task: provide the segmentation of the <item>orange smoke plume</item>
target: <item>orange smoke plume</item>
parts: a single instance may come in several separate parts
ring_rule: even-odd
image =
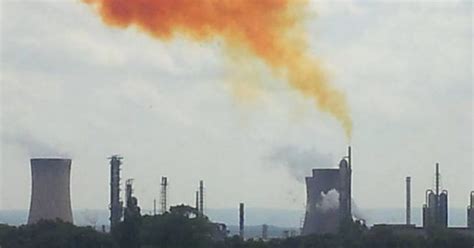
[[[304,32],[301,27],[306,15],[307,2],[303,0],[85,0],[83,1],[94,6],[100,14],[104,22],[109,25],[124,28],[131,26],[135,26],[142,30],[159,39],[166,40],[172,39],[176,34],[181,34],[198,41],[206,41],[215,38],[221,38],[229,48],[237,47],[245,49],[268,65],[277,76],[285,78],[291,86],[299,91],[305,96],[313,99],[320,110],[332,114],[342,125],[348,137],[351,136],[352,124],[344,94],[331,85],[316,59],[309,56]]]

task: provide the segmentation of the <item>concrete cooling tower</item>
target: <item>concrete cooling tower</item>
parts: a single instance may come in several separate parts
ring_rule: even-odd
[[[338,168],[312,169],[312,177],[306,177],[307,195],[307,202],[304,225],[303,224],[302,235],[316,234],[337,233],[340,229],[340,225],[352,220],[351,203],[351,176],[352,172],[351,163],[351,151],[349,146],[348,155],[341,160]]]
[[[71,159],[43,158],[31,159],[32,189],[30,207],[28,220],[28,224],[33,224],[42,219],[47,220],[53,220],[60,219],[63,221],[72,223],[73,219],[71,207],[70,194],[70,181]]]

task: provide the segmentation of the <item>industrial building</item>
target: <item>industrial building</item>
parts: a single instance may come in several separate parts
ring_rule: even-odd
[[[48,158],[36,158],[30,160],[31,166],[32,184],[31,199],[28,220],[28,224],[33,224],[41,220],[54,220],[59,219],[63,221],[72,223],[73,219],[70,196],[70,181],[71,161],[70,159]]]
[[[304,235],[313,234],[334,233],[338,232],[340,224],[343,222],[352,220],[351,205],[351,176],[352,172],[351,163],[351,148],[349,147],[347,156],[342,159],[339,164],[339,168],[317,169],[312,169],[312,177],[306,177],[307,197],[307,201],[305,217],[302,233]]]
[[[426,201],[423,207],[423,227],[426,228],[438,227],[442,227],[446,228],[448,225],[448,194],[447,190],[441,190],[440,181],[439,165],[440,164],[436,163],[435,180],[435,189],[433,190],[430,189],[426,191]]]
[[[418,227],[411,223],[411,177],[406,177],[406,224],[377,224],[372,227],[373,229],[386,230],[396,234],[405,234],[419,236],[428,236],[430,231],[434,228],[444,228],[447,230],[469,237],[474,237],[474,191],[471,192],[470,197],[470,204],[467,208],[467,227],[448,227],[448,194],[447,190],[442,190],[441,185],[441,176],[439,170],[439,165],[437,162],[435,170],[435,188],[426,191],[426,202],[423,206],[423,227]]]

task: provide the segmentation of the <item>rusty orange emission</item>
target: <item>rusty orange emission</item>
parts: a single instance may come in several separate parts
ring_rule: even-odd
[[[308,55],[307,42],[302,24],[308,16],[305,10],[308,6],[307,1],[299,0],[83,0],[87,3],[94,6],[106,24],[117,27],[124,28],[131,26],[135,26],[154,37],[163,40],[171,40],[177,33],[197,41],[206,41],[216,38],[221,38],[229,48],[241,48],[248,49],[249,53],[264,61],[278,77],[283,77],[294,88],[300,92],[306,97],[312,98],[320,110],[332,114],[342,125],[348,138],[351,136],[352,124],[346,99],[344,93],[334,87],[329,81],[326,74],[322,69],[317,59]]]

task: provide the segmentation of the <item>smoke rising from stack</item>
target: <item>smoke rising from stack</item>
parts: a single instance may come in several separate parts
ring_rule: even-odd
[[[317,59],[309,55],[307,38],[303,26],[306,19],[309,15],[307,1],[276,0],[264,0],[256,1],[252,0],[232,1],[210,0],[145,0],[139,1],[117,0],[82,0],[95,7],[106,24],[116,27],[123,28],[134,26],[154,37],[165,41],[169,41],[179,35],[201,42],[217,39],[223,39],[225,48],[229,51],[240,50],[264,62],[276,77],[286,80],[291,87],[299,91],[303,96],[313,99],[315,104],[322,111],[333,115],[342,125],[348,138],[350,138],[352,129],[352,123],[347,102],[343,93],[330,84],[328,77]]]
[[[276,149],[269,157],[270,163],[272,165],[281,166],[285,167],[294,178],[303,184],[307,171],[311,171],[313,168],[324,167],[328,165],[332,164],[332,156],[329,154],[324,154],[317,151],[317,149],[309,149],[305,150],[294,146],[287,146]]]
[[[50,142],[50,143],[45,142],[32,134],[26,130],[20,128],[17,132],[8,132],[2,129],[2,143],[9,144],[17,146],[23,150],[31,157],[71,157],[71,155],[61,150],[58,145],[56,145]]]

